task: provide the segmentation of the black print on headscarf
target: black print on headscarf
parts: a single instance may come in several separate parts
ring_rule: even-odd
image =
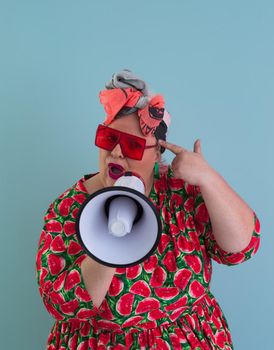
[[[150,133],[150,132],[154,134],[154,133],[156,129],[156,127],[149,127],[148,125],[144,124],[141,129],[142,129],[142,132],[143,130],[145,135],[146,135]]]
[[[162,108],[159,108],[151,106],[150,108],[149,106],[149,113],[151,118],[158,120],[162,120],[164,115],[164,110],[166,109]]]

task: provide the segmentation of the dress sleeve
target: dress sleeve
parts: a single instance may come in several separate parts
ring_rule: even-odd
[[[194,220],[196,228],[199,234],[203,236],[204,240],[205,246],[210,257],[218,263],[221,264],[230,265],[228,266],[239,264],[246,261],[256,254],[258,250],[260,243],[260,223],[258,218],[255,212],[253,210],[254,225],[251,239],[249,243],[246,248],[239,252],[232,253],[224,250],[220,247],[216,241],[212,232],[212,227],[208,211],[201,193],[199,186],[195,186],[194,197]]]
[[[40,236],[36,258],[36,277],[38,282],[40,295],[46,308],[51,315],[58,320],[80,319],[84,321],[93,317],[98,313],[98,309],[93,303],[84,283],[81,271],[81,264],[87,255],[82,253],[83,251],[76,238],[75,231],[75,222],[72,221],[59,214],[54,204],[51,204],[44,218],[44,226]]]

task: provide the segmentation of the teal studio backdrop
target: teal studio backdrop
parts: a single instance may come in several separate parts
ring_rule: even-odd
[[[274,85],[274,2],[269,0],[253,1],[156,0],[132,2],[124,0],[109,1],[33,0],[8,0],[0,3],[0,39],[1,45],[0,66],[1,166],[1,323],[1,349],[31,350],[45,349],[46,340],[54,320],[45,309],[39,294],[35,274],[35,260],[38,242],[43,224],[43,217],[51,201],[84,175],[98,170],[97,150],[93,144],[96,125],[103,120],[105,113],[97,95],[114,72],[126,67],[147,81],[152,90],[165,96],[167,110],[173,115],[168,140],[191,150],[196,139],[201,138],[203,153],[209,164],[219,172],[239,195],[256,211],[261,223],[261,243],[258,253],[250,260],[242,264],[230,267],[213,263],[212,289],[228,320],[236,350],[253,350],[274,349],[273,326],[273,274],[273,211],[274,143],[273,139]],[[166,151],[165,160],[172,161],[172,154]]]

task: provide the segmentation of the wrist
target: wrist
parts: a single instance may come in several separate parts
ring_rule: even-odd
[[[221,176],[216,170],[209,166],[207,170],[204,172],[203,173],[202,180],[201,178],[199,186],[200,188],[202,190],[200,191],[209,189],[215,186],[217,182],[221,179]]]

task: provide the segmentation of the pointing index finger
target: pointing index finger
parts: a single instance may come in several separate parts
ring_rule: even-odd
[[[160,145],[174,153],[176,155],[183,151],[184,150],[185,150],[184,148],[174,144],[168,142],[163,140],[159,140]]]

